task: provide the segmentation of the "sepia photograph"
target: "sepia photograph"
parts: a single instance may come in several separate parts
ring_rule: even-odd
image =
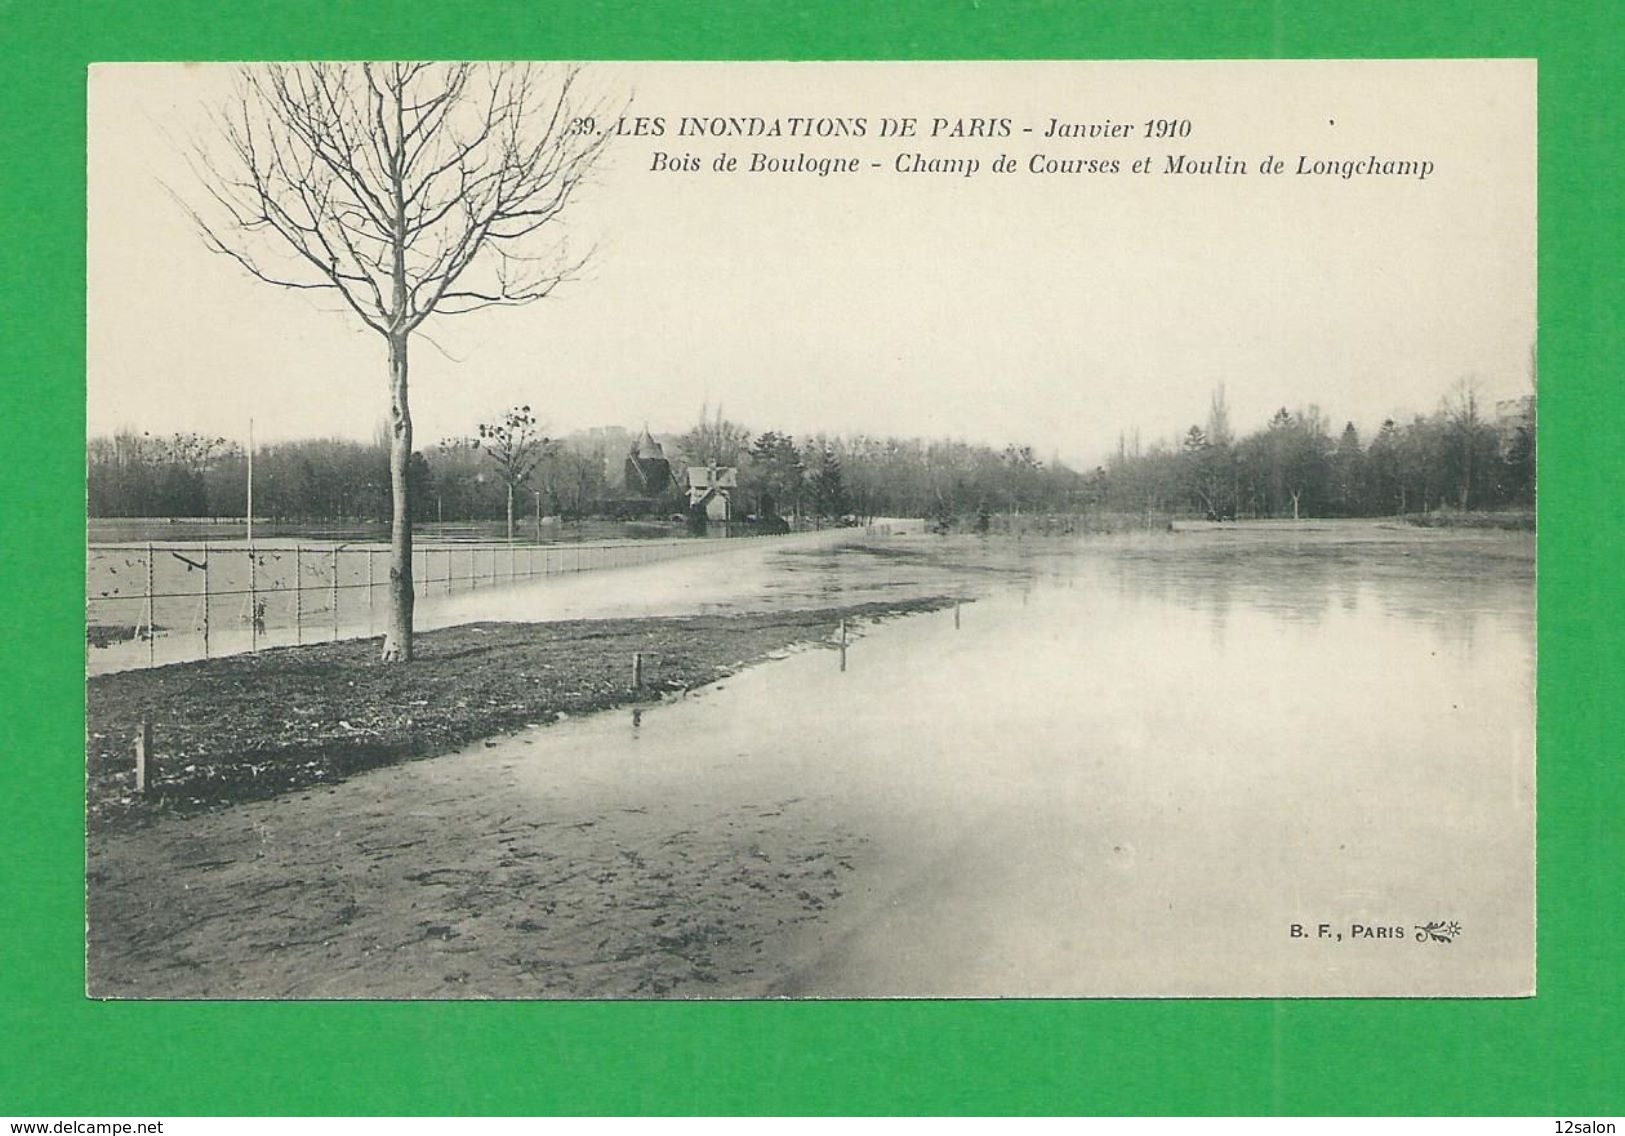
[[[499,999],[1526,998],[1535,994],[1536,63],[1530,59],[1136,62],[344,62],[95,64],[88,77],[85,653],[85,992],[93,999]]]

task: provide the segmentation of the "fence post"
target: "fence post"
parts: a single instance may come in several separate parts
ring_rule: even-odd
[[[331,591],[333,640],[337,640],[339,636],[339,587],[340,553],[339,548],[335,547],[332,553],[332,587]]]
[[[259,602],[257,596],[257,553],[251,544],[247,550],[249,565],[249,592],[250,602],[249,619],[251,627],[251,652],[257,652],[257,643],[260,623],[259,608]]]
[[[146,606],[147,632],[149,647],[149,665],[155,661],[155,619],[154,596],[154,575],[155,569],[153,544],[149,541],[147,545],[146,576]]]
[[[644,656],[642,652],[635,651],[633,659],[633,688],[636,690],[642,689],[643,683],[643,674]]]
[[[210,592],[209,569],[210,559],[208,541],[203,543],[203,592],[202,625],[204,655],[206,660],[210,658]]]
[[[302,594],[303,590],[302,577],[302,544],[296,543],[294,548],[295,556],[295,595],[296,617],[296,645],[302,645],[302,617],[303,613]]]
[[[151,753],[152,745],[152,733],[150,721],[143,718],[136,734],[135,741],[135,791],[137,795],[145,795],[156,775],[156,764]]]
[[[373,630],[374,590],[374,550],[369,546],[367,550],[367,585],[368,607],[368,627],[369,633]]]

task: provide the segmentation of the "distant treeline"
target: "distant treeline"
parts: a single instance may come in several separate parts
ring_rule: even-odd
[[[109,437],[92,438],[88,445],[88,506],[91,517],[243,517],[247,508],[248,461],[245,449],[236,441],[187,433],[162,436],[127,429]],[[281,521],[387,521],[391,513],[388,444],[382,437],[370,442],[335,439],[313,439],[256,446],[254,458],[254,515]],[[455,442],[413,453],[408,473],[413,482],[415,520],[492,520],[505,515],[506,489],[482,453]],[[606,494],[606,460],[598,449],[561,445],[553,445],[531,479],[548,514],[587,513]]]
[[[626,487],[622,470],[634,436],[614,427],[547,441],[544,455],[526,479],[515,512],[570,516],[659,514],[683,508],[682,469],[713,463],[739,469],[735,514],[768,517],[914,516],[944,519],[1003,513],[1100,511],[1230,517],[1362,516],[1531,506],[1535,491],[1534,396],[1489,408],[1464,384],[1431,415],[1385,421],[1367,442],[1351,422],[1334,431],[1319,409],[1282,410],[1249,435],[1232,432],[1222,391],[1213,396],[1206,419],[1176,440],[1144,446],[1126,436],[1107,463],[1085,472],[1042,460],[1027,446],[992,447],[959,441],[815,435],[801,441],[776,430],[755,433],[718,415],[663,443],[676,479],[663,493],[639,495]],[[242,446],[225,438],[123,432],[89,442],[89,509],[94,517],[238,517],[246,512],[247,458]],[[387,448],[382,436],[370,443],[325,438],[260,446],[255,453],[255,515],[286,521],[385,520],[390,516]],[[507,508],[507,488],[487,454],[457,439],[412,455],[416,519],[449,521],[500,520]]]
[[[1462,384],[1430,415],[1416,415],[1407,422],[1386,419],[1367,443],[1351,421],[1334,431],[1318,406],[1294,411],[1280,408],[1261,429],[1239,437],[1232,432],[1222,390],[1214,394],[1205,425],[1194,425],[1175,443],[1142,448],[1121,440],[1116,455],[1092,478],[1091,494],[1111,508],[1126,511],[1178,512],[1187,510],[1211,517],[1352,517],[1426,513],[1442,508],[1469,510],[1532,507],[1536,488],[1535,397],[1531,395],[1486,408],[1472,385]]]

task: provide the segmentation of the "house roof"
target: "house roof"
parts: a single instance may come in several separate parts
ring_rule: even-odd
[[[647,460],[660,459],[664,458],[663,447],[654,439],[646,426],[634,446],[633,455],[640,459]]]

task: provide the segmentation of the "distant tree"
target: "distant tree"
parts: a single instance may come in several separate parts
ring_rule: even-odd
[[[720,404],[712,418],[708,407],[702,407],[700,421],[679,439],[678,446],[684,459],[693,465],[739,466],[750,444],[750,432],[746,427],[725,419]]]
[[[1292,517],[1296,521],[1318,501],[1326,479],[1330,442],[1325,430],[1325,422],[1317,407],[1293,414],[1282,408],[1270,419],[1268,431],[1273,503],[1277,510],[1284,511],[1286,501],[1290,501]]]
[[[1219,449],[1230,446],[1234,440],[1229,415],[1224,384],[1217,385],[1210,398],[1210,406],[1206,428],[1204,432],[1209,445]]]
[[[1331,496],[1334,510],[1341,516],[1356,516],[1364,512],[1365,472],[1365,460],[1356,426],[1349,420],[1340,436],[1331,460]]]
[[[1502,444],[1503,477],[1507,499],[1515,503],[1533,505],[1535,499],[1537,479],[1538,363],[1537,344],[1531,343],[1529,355],[1530,392],[1527,398],[1527,410],[1512,425]]]
[[[839,460],[832,446],[827,443],[820,446],[810,446],[802,460],[806,464],[810,496],[815,514],[826,518],[840,518],[849,512],[849,502]]]
[[[885,476],[886,445],[883,441],[861,433],[831,439],[831,444],[841,464],[849,503],[850,511],[861,517],[870,518],[876,515],[888,498],[890,489]]]
[[[1405,512],[1420,511],[1425,514],[1443,503],[1447,484],[1446,472],[1448,444],[1441,417],[1416,416],[1402,431],[1399,448],[1403,506]]]
[[[1292,414],[1282,405],[1270,419],[1262,439],[1266,467],[1265,474],[1266,510],[1270,515],[1280,515],[1288,496],[1287,484],[1289,479],[1288,468],[1292,460],[1295,424]]]
[[[416,512],[415,520],[426,521],[436,516],[433,511],[436,498],[436,481],[433,467],[423,452],[414,451],[410,459],[408,470],[408,478],[411,485],[411,496]]]
[[[601,448],[578,444],[564,445],[560,444],[550,455],[549,464],[557,466],[557,472],[554,481],[562,512],[579,516],[587,514],[606,488],[605,456]]]
[[[91,439],[87,444],[87,506],[92,516],[196,517],[226,515],[231,498],[222,494],[222,479],[241,468],[243,448],[228,439],[187,432],[163,436],[123,429],[110,438]],[[239,500],[243,494],[239,484],[236,495]]]
[[[1381,425],[1366,454],[1367,490],[1367,512],[1382,515],[1404,512],[1404,484],[1401,466],[1401,440],[1399,428],[1392,418],[1387,418]]]
[[[1192,425],[1181,440],[1180,463],[1180,482],[1184,493],[1208,518],[1219,519],[1223,514],[1223,507],[1219,499],[1223,477],[1207,433],[1199,425]]]
[[[315,63],[243,67],[231,102],[215,116],[221,147],[198,149],[194,166],[207,196],[186,207],[210,249],[229,257],[254,278],[282,288],[331,292],[387,345],[392,519],[389,619],[381,659],[406,662],[412,655],[412,424],[408,395],[408,349],[413,336],[429,317],[538,301],[575,272],[580,261],[537,255],[538,234],[552,232],[612,133],[580,128],[594,113],[575,96],[577,72],[552,73],[532,64]]]
[[[1036,455],[1031,446],[1010,444],[1005,447],[1000,457],[999,479],[1003,490],[1002,496],[1010,502],[1014,510],[1019,513],[1024,507],[1030,509],[1037,506],[1041,497],[1044,464]]]
[[[1210,398],[1209,414],[1204,432],[1209,449],[1207,468],[1211,498],[1210,507],[1220,517],[1234,517],[1238,507],[1239,485],[1240,477],[1235,449],[1235,437],[1231,426],[1224,384],[1217,385]]]
[[[1536,482],[1536,433],[1532,421],[1528,424],[1520,423],[1512,427],[1502,453],[1502,469],[1501,480],[1508,503],[1533,504]]]
[[[1462,379],[1445,399],[1441,412],[1447,443],[1447,459],[1455,486],[1458,507],[1465,511],[1494,493],[1493,469],[1499,444],[1494,429],[1483,417],[1477,385],[1472,379]]]
[[[485,455],[495,469],[498,480],[505,487],[507,538],[511,543],[514,538],[514,505],[516,493],[525,486],[538,466],[548,455],[554,443],[542,432],[528,404],[510,409],[493,421],[479,425],[477,435],[470,444]]]
[[[756,513],[765,517],[780,516],[786,510],[796,511],[803,486],[805,473],[800,454],[791,436],[770,430],[760,434],[750,448],[747,469],[747,486],[756,503]]]

